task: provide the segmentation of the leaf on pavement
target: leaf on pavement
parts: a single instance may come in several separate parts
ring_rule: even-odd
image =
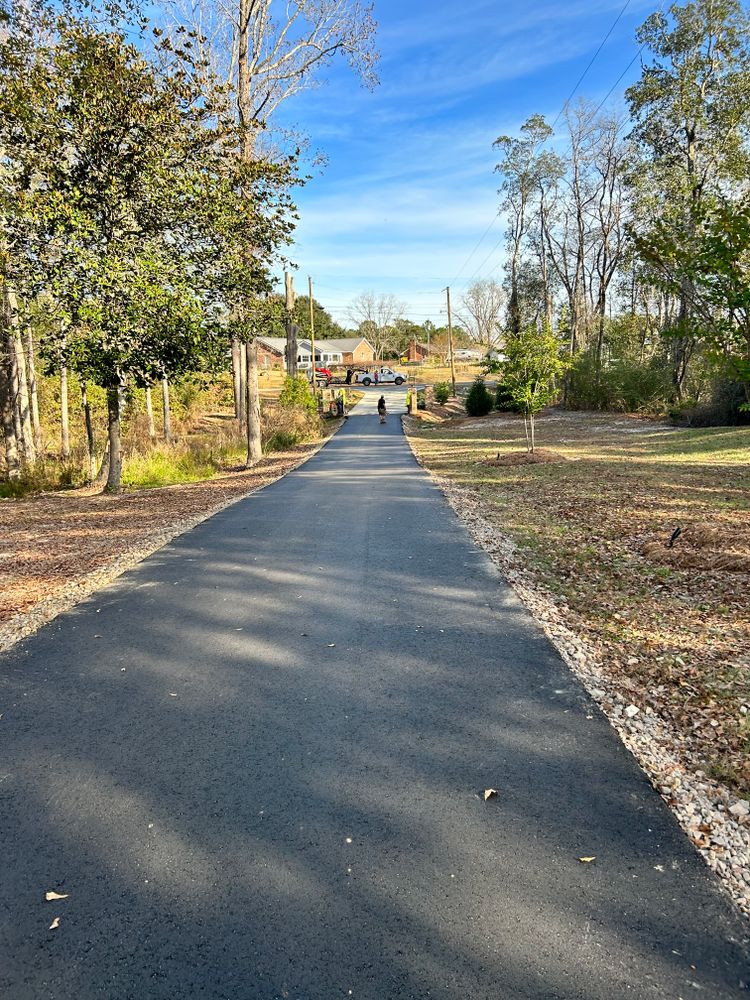
[[[326,645],[328,645],[328,648],[332,648],[335,647],[336,644],[334,643],[330,643]]]
[[[587,856],[583,857],[578,857],[579,862],[584,863],[590,863],[596,860],[596,856]]]
[[[50,901],[66,899],[69,897],[69,894],[60,894],[54,891],[48,891],[45,895],[45,900]]]
[[[48,929],[50,930],[58,928],[60,924],[60,917],[55,917],[50,925]]]
[[[485,802],[492,797],[496,797],[498,794],[497,790],[493,788],[484,789],[483,796]]]

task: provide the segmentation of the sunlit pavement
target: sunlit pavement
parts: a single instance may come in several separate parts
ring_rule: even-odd
[[[413,459],[399,427],[405,389],[384,389],[390,412],[386,425],[377,423],[374,386],[335,438],[302,468],[192,530],[0,660],[0,996],[13,1000],[128,998],[271,1000],[431,998],[470,1000],[736,997],[749,977],[743,923],[617,737]],[[45,902],[49,890],[68,898]]]

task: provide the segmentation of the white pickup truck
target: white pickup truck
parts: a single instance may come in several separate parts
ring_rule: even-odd
[[[402,374],[388,367],[382,366],[362,372],[358,372],[356,376],[356,382],[365,386],[373,384],[390,384],[401,385],[406,381],[406,377]]]

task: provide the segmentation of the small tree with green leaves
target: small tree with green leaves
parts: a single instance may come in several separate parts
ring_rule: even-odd
[[[317,412],[317,401],[305,374],[299,374],[294,377],[287,375],[284,379],[284,383],[279,396],[279,405],[286,409],[299,408],[312,415]]]
[[[529,326],[508,339],[505,348],[506,360],[503,366],[504,380],[510,399],[523,415],[528,453],[533,453],[535,449],[535,416],[553,400],[557,381],[569,365],[569,361],[560,356],[560,343],[547,327]]]

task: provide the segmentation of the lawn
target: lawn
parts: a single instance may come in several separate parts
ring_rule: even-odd
[[[588,643],[621,690],[643,707],[651,706],[704,762],[706,772],[745,795],[750,788],[750,428],[675,429],[659,423],[622,416],[550,411],[538,420],[537,446],[555,453],[559,460],[533,465],[486,464],[525,448],[522,420],[497,413],[484,418],[457,418],[409,425],[412,444],[427,468],[471,491],[486,518],[520,547],[522,557],[536,584],[552,596],[568,626]],[[682,529],[670,548],[670,540],[677,528]]]

